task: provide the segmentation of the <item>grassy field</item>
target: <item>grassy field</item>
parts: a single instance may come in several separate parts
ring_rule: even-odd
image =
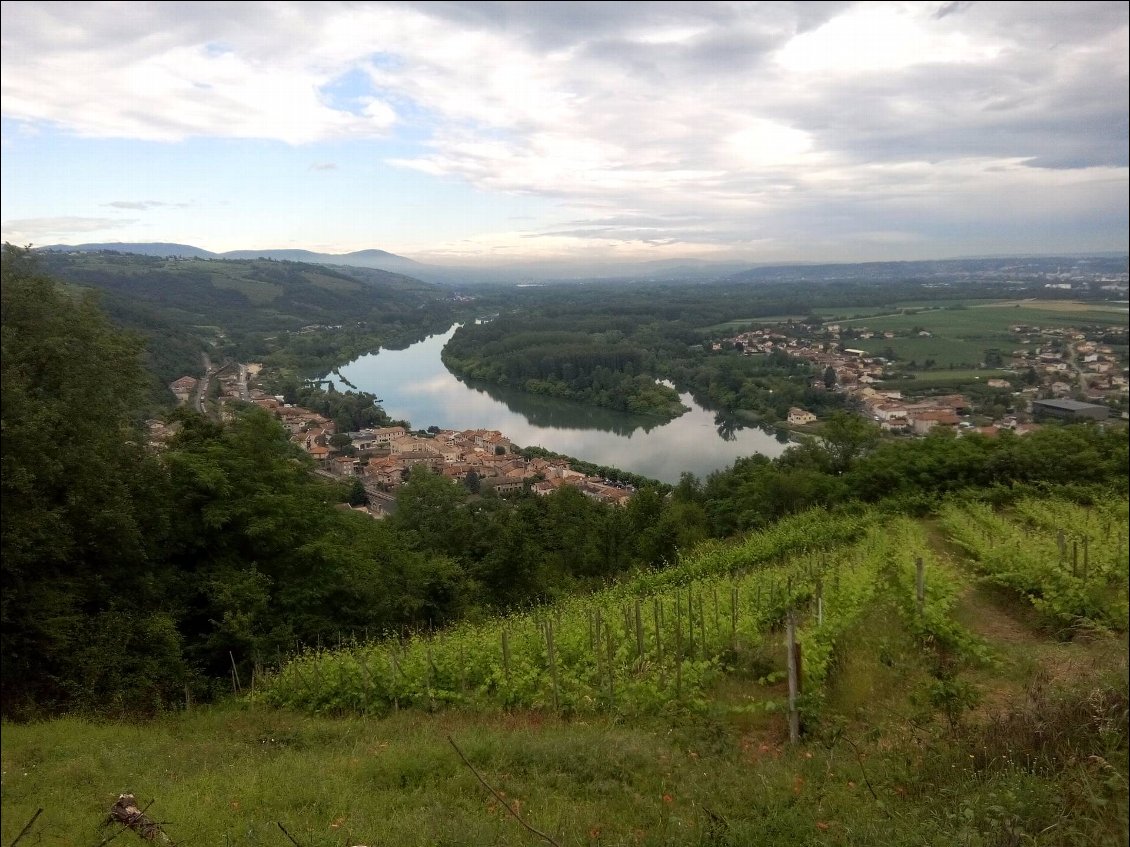
[[[1094,307],[1089,304],[1039,303],[1018,303],[1007,305],[995,301],[956,309],[940,308],[919,311],[909,310],[902,313],[838,321],[842,326],[866,326],[870,329],[903,331],[918,327],[934,332],[962,335],[1008,333],[1010,327],[1017,324],[1040,326],[1077,326],[1082,324],[1125,325],[1127,321],[1127,310],[1114,310],[1104,307]]]
[[[504,803],[559,845],[1111,845],[1127,843],[1126,636],[1055,640],[1036,626],[1030,607],[973,580],[936,522],[923,525],[941,568],[930,579],[962,584],[949,614],[987,649],[987,661],[953,663],[950,676],[938,677],[938,654],[910,630],[887,589],[844,636],[822,708],[798,745],[788,745],[780,670],[785,664],[780,631],[749,655],[734,658],[737,669],[717,683],[702,706],[659,718],[563,717],[535,710],[404,710],[381,718],[315,715],[239,701],[196,709],[145,723],[101,723],[72,718],[2,728],[2,843],[11,844],[38,808],[44,810],[21,843],[90,846],[103,843],[121,828],[101,825],[119,792],[134,793],[177,844],[343,847],[350,845],[523,845],[544,843],[514,820]],[[488,792],[451,742],[498,795]]]
[[[1015,372],[991,369],[936,369],[917,372],[917,378],[925,381],[938,382],[957,382],[964,383],[982,381],[995,378],[1016,379]]]

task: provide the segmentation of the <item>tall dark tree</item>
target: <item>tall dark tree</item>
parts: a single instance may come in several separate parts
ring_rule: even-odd
[[[181,688],[178,637],[170,616],[161,609],[169,574],[161,567],[159,552],[165,533],[163,480],[157,464],[144,452],[144,440],[134,416],[145,400],[146,382],[139,341],[112,328],[91,297],[66,290],[40,274],[29,252],[5,245],[2,263],[2,350],[0,354],[2,405],[2,532],[0,538],[4,586],[2,609],[3,702],[6,713],[87,703],[125,692],[156,707]]]

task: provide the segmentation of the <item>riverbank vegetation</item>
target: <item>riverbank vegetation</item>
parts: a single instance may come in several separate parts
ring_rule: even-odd
[[[461,327],[443,349],[442,357],[445,365],[459,376],[487,381],[533,393],[568,399],[637,414],[647,414],[666,419],[676,417],[686,410],[673,389],[656,381],[657,352],[633,343],[618,329],[590,333],[584,326],[562,329],[563,322],[525,317],[503,318]]]
[[[801,297],[796,283],[762,282],[756,285],[726,281],[693,285],[658,283],[563,285],[479,293],[480,314],[496,314],[492,319],[462,325],[443,350],[443,361],[456,374],[504,386],[622,410],[650,411],[667,417],[678,413],[673,392],[654,393],[670,384],[733,425],[774,425],[786,420],[790,407],[799,406],[822,417],[844,406],[844,394],[827,390],[825,372],[781,350],[745,355],[724,340],[752,326],[770,324],[777,335],[811,342],[822,325],[838,320],[845,346],[855,346],[892,360],[906,378],[899,386],[907,390],[982,390],[980,367],[1016,345],[1012,325],[1066,319],[1070,325],[1114,326],[1126,314],[1104,302],[1070,303],[1058,312],[1055,299],[1016,305],[1015,297],[1049,297],[1040,279],[1027,286],[988,280],[953,282],[940,286],[883,277],[872,282],[807,280]],[[828,303],[828,307],[813,309],[814,302]]]

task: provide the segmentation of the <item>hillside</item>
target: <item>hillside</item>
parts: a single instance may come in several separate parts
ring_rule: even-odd
[[[1126,501],[1080,506],[1064,499],[1030,498],[998,511],[957,501],[939,523],[871,514],[845,520],[814,513],[695,555],[678,567],[564,606],[385,645],[307,654],[276,677],[232,680],[244,695],[224,706],[190,710],[143,727],[87,724],[75,719],[4,728],[4,842],[41,806],[47,809],[31,831],[64,840],[81,839],[123,788],[149,799],[171,838],[204,843],[246,838],[278,841],[280,823],[299,845],[537,844],[515,815],[555,844],[678,845],[939,845],[966,844],[1121,845],[1127,838],[1125,570]],[[1058,613],[1001,584],[993,546],[977,546],[985,521],[1021,532],[1026,559],[1067,525],[1070,544],[1088,538],[1088,571],[1073,571],[1115,615],[1113,629],[1094,616],[1071,613],[1073,638],[1065,640]],[[800,740],[790,744],[784,610],[795,609],[801,648]],[[1072,588],[1070,551],[1041,578],[1045,598]],[[915,601],[914,557],[925,560],[925,601]],[[819,553],[803,549],[819,528]]]
[[[122,243],[107,242],[72,245],[57,244],[36,248],[36,252],[75,255],[111,252],[123,254],[167,258],[201,258],[237,261],[262,259],[324,265],[374,269],[424,278],[430,282],[441,283],[452,281],[456,276],[448,269],[430,266],[384,250],[368,249],[341,254],[323,253],[301,249],[243,249],[217,253],[190,245],[158,242]]]
[[[219,422],[182,410],[169,416],[178,433],[152,445],[136,419],[144,388],[139,341],[114,327],[89,293],[45,277],[25,250],[3,251],[2,450],[3,689],[1,841],[87,844],[120,791],[135,791],[177,843],[279,843],[281,824],[294,844],[529,844],[511,809],[557,844],[673,844],[1114,845],[1127,841],[1127,429],[1094,423],[1043,427],[1026,435],[940,434],[876,444],[872,425],[848,417],[776,459],[749,456],[702,482],[687,475],[669,493],[644,485],[620,508],[565,487],[548,495],[489,496],[417,465],[398,490],[396,513],[379,521],[348,508],[349,486],[324,480],[278,420],[256,405]],[[275,301],[302,296],[314,283],[283,263],[281,280],[225,277]],[[305,339],[341,354],[336,328],[288,332],[273,357],[294,356]],[[170,270],[135,320],[166,320],[178,277]],[[427,321],[426,303],[419,318],[353,332],[358,343]],[[500,794],[487,794],[462,757]],[[362,284],[326,274],[326,285]]]
[[[199,368],[199,350],[212,349],[258,359],[283,348],[292,348],[295,364],[313,366],[328,358],[334,365],[350,353],[367,352],[385,341],[397,341],[451,323],[453,312],[448,290],[407,276],[370,268],[334,268],[311,264],[263,259],[234,260],[203,258],[173,258],[103,251],[84,253],[36,252],[43,271],[64,282],[101,291],[103,306],[122,326],[142,333],[148,339],[154,370],[166,381]],[[187,355],[190,339],[195,340],[196,351]],[[303,333],[309,337],[288,339],[286,334]]]

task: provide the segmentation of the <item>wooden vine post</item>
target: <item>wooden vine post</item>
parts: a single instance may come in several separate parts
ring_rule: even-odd
[[[510,652],[507,628],[503,628],[501,634],[501,644],[503,665],[504,673],[507,683],[509,683],[511,674],[510,661]]]
[[[553,632],[553,623],[552,619],[547,619],[545,629],[545,635],[547,646],[548,661],[550,666],[553,700],[553,706],[555,712],[560,710],[559,691],[559,683],[554,641]]]
[[[822,627],[824,618],[823,582],[822,578],[817,578],[816,583],[817,622],[818,627]]]
[[[634,604],[634,622],[638,660],[642,663],[645,657],[644,636],[640,601],[637,599]]]
[[[788,691],[788,715],[789,737],[790,743],[798,743],[800,734],[799,715],[797,703],[799,692],[799,672],[796,633],[795,611],[791,607],[787,613],[786,626],[786,635]]]

